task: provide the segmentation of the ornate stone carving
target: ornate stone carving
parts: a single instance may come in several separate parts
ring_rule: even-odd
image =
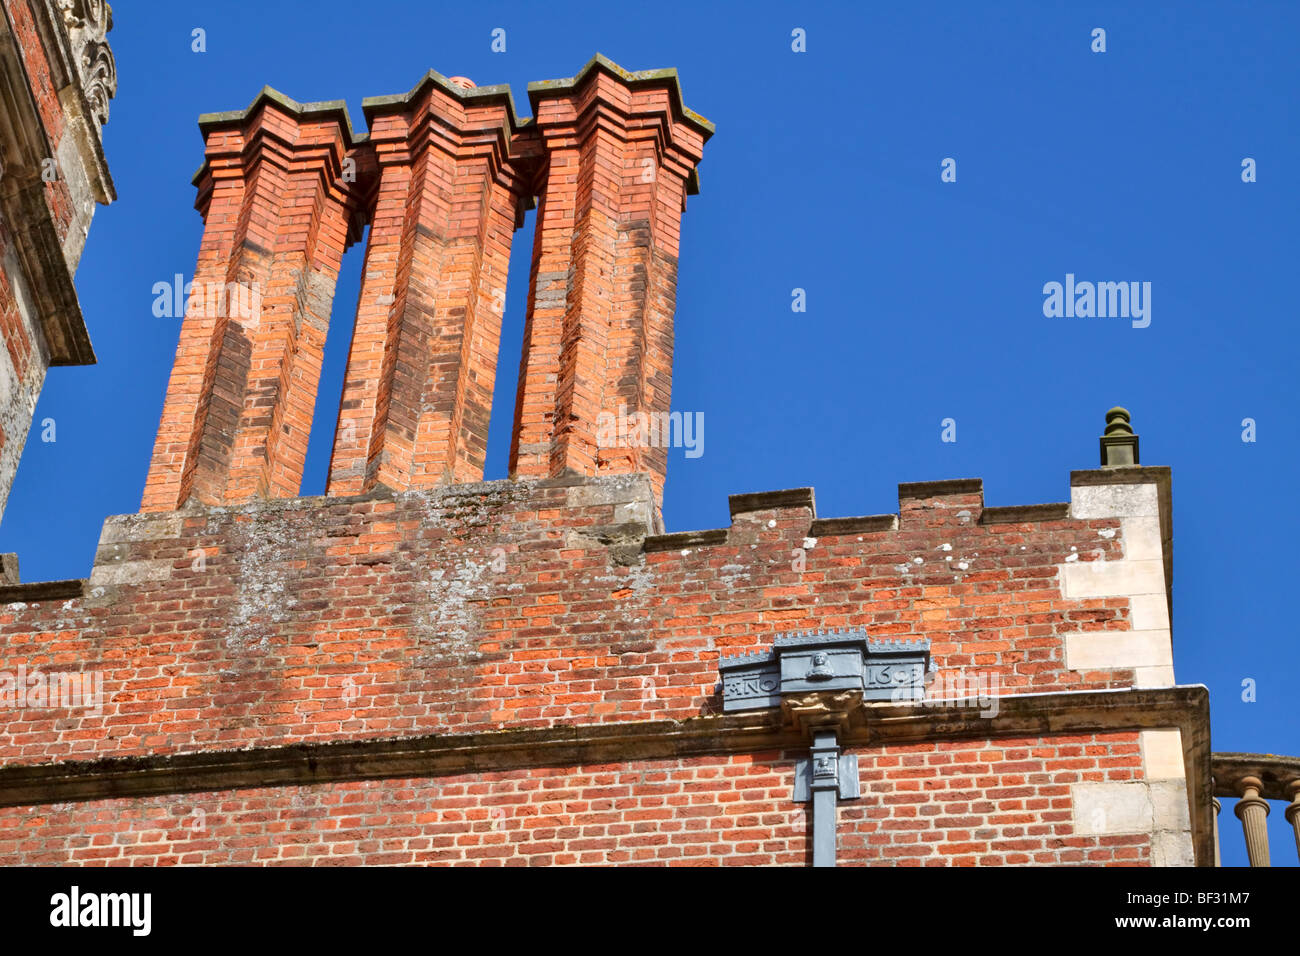
[[[101,126],[109,119],[109,102],[116,92],[117,82],[115,62],[106,36],[112,28],[112,8],[105,0],[57,0],[68,35],[73,56],[80,75],[81,88],[96,120]]]
[[[861,708],[864,694],[856,689],[837,692],[831,691],[809,692],[783,697],[781,707],[787,721],[808,734],[820,731],[845,732],[856,722],[860,723],[862,719]]]

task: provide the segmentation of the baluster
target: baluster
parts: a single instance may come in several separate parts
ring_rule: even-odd
[[[1285,818],[1292,825],[1296,841],[1298,855],[1300,855],[1300,778],[1290,782],[1287,789],[1292,800],[1284,811]]]
[[[1268,841],[1266,820],[1270,810],[1268,802],[1259,796],[1263,783],[1258,777],[1248,776],[1241,778],[1238,784],[1241,795],[1234,812],[1242,822],[1249,860],[1252,867],[1270,867]]]

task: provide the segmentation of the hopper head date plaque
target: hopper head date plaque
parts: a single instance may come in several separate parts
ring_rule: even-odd
[[[863,701],[920,700],[924,695],[924,678],[930,663],[929,640],[868,642],[864,629],[804,632],[778,636],[770,650],[749,653],[719,660],[725,713],[779,706],[782,696],[820,691],[861,691]]]

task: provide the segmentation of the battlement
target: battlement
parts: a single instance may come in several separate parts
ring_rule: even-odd
[[[751,495],[722,538],[668,551],[655,546],[652,487],[645,475],[484,482],[402,492],[380,489],[358,496],[267,500],[107,519],[85,593],[50,601],[33,585],[10,586],[0,619],[5,648],[0,670],[53,668],[66,659],[105,673],[106,709],[71,735],[58,731],[59,717],[19,719],[0,740],[7,762],[323,739],[665,717],[684,719],[716,711],[718,658],[797,643],[806,631],[857,633],[881,649],[930,648],[938,672],[974,667],[997,673],[1003,694],[1174,684],[1158,513],[1156,469],[1131,486],[1075,484],[1071,515],[1012,523],[935,525],[809,536],[817,520],[805,497]],[[343,710],[344,681],[360,696],[384,701],[381,716],[358,721]],[[1108,507],[1091,490],[1101,488],[1119,507]]]

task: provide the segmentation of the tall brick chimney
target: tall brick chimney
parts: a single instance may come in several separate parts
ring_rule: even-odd
[[[447,79],[431,71],[408,95],[365,99],[363,103],[379,173],[379,182],[326,493],[333,495],[358,494],[380,483],[397,490],[482,480],[512,238],[531,196],[531,175],[522,171],[536,151],[521,135],[507,86],[476,88],[466,78]]]
[[[266,87],[247,110],[200,117],[206,143],[204,164],[196,178],[205,230],[142,503],[141,511],[175,510],[192,497],[204,504],[227,504],[260,496],[291,497],[299,494],[335,285],[346,244],[358,237],[362,226],[355,187],[344,174],[344,161],[354,141],[343,102],[300,104]]]
[[[665,448],[600,446],[598,436],[600,415],[665,414],[669,412],[679,231],[686,194],[697,191],[695,168],[714,126],[684,107],[675,70],[627,72],[599,54],[574,78],[530,84],[529,94],[545,157],[534,244],[530,291],[510,459],[511,476],[524,477],[650,472],[657,501],[661,502],[667,458]]]
[[[510,469],[517,478],[647,472],[661,502],[667,450],[601,439],[602,417],[669,414],[679,224],[712,125],[683,106],[675,70],[630,73],[598,55],[574,78],[530,85],[535,121],[518,121],[508,88],[430,72],[409,93],[363,100],[370,134],[354,138],[343,102],[299,104],[267,87],[247,110],[200,117],[207,158],[196,179],[206,227],[142,504],[142,511],[175,510],[191,500],[210,505],[299,495],[334,291],[344,250],[371,224],[326,493],[355,496],[380,485],[399,491],[482,480],[512,238],[532,200],[540,196]]]

